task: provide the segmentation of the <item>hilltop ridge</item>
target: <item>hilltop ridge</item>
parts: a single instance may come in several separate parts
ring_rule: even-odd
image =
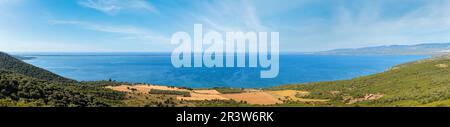
[[[403,64],[392,67],[391,69],[381,73],[356,78],[348,80],[310,83],[306,84],[297,84],[285,85],[269,88],[272,90],[282,90],[289,89],[307,91],[311,93],[307,98],[320,99],[329,99],[331,100],[329,105],[333,106],[450,106],[450,55],[443,55],[445,56],[436,57]]]
[[[357,55],[355,54],[362,55],[438,55],[449,54],[450,52],[450,43],[426,43],[428,44],[406,45],[391,45],[387,46],[365,47],[361,48],[341,49],[337,49],[326,51],[322,51],[313,53],[313,54],[332,55]]]
[[[27,76],[39,79],[48,81],[65,82],[77,82],[74,80],[70,79],[60,76],[49,71],[29,64],[22,61],[6,53],[2,52],[0,52],[0,70],[4,70],[18,73]]]
[[[59,76],[48,71],[34,66],[21,61],[20,60],[5,53],[0,52],[0,107],[76,107],[106,107],[120,105],[124,95],[123,93],[107,89],[99,86],[82,84],[76,81]]]

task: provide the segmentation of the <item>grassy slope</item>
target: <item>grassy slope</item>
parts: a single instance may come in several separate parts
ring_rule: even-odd
[[[271,89],[290,89],[310,91],[311,93],[310,98],[331,99],[332,106],[412,106],[449,106],[450,92],[450,67],[436,67],[440,64],[450,65],[450,60],[442,58],[441,59],[425,60],[401,65],[397,66],[390,70],[385,72],[373,75],[357,78],[350,80],[304,84],[287,85],[270,88]],[[345,104],[346,98],[361,98],[368,94],[381,94],[385,95],[381,99],[363,101],[350,105]]]

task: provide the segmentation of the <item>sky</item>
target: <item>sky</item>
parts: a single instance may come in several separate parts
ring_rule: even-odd
[[[280,52],[307,52],[327,50],[341,48],[354,48],[370,46],[429,43],[441,43],[450,42],[450,0],[0,0],[0,51],[15,52],[19,51],[26,52],[162,52],[171,51],[177,46],[170,44],[171,35],[179,31],[193,32],[194,24],[203,24],[204,32],[215,31],[222,33],[229,32],[280,32]]]

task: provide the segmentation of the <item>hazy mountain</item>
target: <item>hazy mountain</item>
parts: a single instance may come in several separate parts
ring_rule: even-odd
[[[350,49],[338,49],[326,51],[323,51],[314,53],[314,54],[339,55],[432,55],[449,54],[450,52],[450,43],[432,43],[428,44],[408,45],[395,45],[385,46],[369,47]]]

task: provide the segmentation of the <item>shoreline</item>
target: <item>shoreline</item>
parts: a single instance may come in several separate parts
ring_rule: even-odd
[[[237,79],[233,82],[214,83],[214,81],[220,80],[219,76],[208,80],[207,79],[198,81],[186,82],[183,80],[172,82],[176,80],[158,81],[158,78],[161,76],[148,79],[144,76],[151,76],[148,74],[144,74],[140,76],[135,76],[130,79],[121,78],[117,78],[118,74],[124,71],[120,70],[114,70],[112,66],[126,67],[129,65],[115,62],[114,58],[105,58],[105,64],[108,64],[104,70],[111,73],[111,75],[105,75],[101,76],[94,71],[85,70],[90,68],[82,68],[86,72],[82,74],[85,75],[92,72],[92,75],[97,75],[93,78],[85,76],[74,76],[78,73],[64,72],[63,67],[52,71],[64,76],[69,77],[81,82],[88,82],[112,79],[119,82],[125,82],[131,84],[152,84],[166,86],[186,87],[199,89],[206,88],[222,87],[241,88],[259,88],[263,89],[288,84],[304,84],[318,82],[324,82],[340,80],[347,80],[359,77],[383,72],[391,68],[401,61],[387,63],[384,65],[369,67],[363,67],[366,66],[372,66],[370,65],[363,65],[363,62],[351,65],[352,66],[361,68],[359,69],[352,69],[352,73],[345,74],[338,77],[329,75],[321,76],[317,75],[311,75],[300,70],[302,74],[307,77],[301,78],[296,78],[292,76],[286,75],[270,81],[262,79],[255,79],[251,78],[246,81],[239,81],[242,79]],[[403,61],[413,61],[431,57],[429,56],[416,56],[406,55],[401,55]],[[52,61],[41,60],[37,59],[31,62],[25,59],[25,62],[45,68],[46,68],[43,62],[52,62]],[[145,67],[160,66],[151,64],[151,60],[147,65],[141,65],[136,67],[132,70],[122,73],[124,74],[130,74],[135,71],[144,73],[146,73],[135,69]],[[194,76],[199,70],[191,69],[186,75],[190,78],[199,78],[199,76],[207,76],[205,75]],[[372,60],[375,62],[380,61],[385,61],[389,62],[389,59],[396,59],[396,57],[391,58],[377,57],[375,55],[375,59],[381,59],[379,60]],[[296,58],[311,59],[313,60],[318,59],[327,59],[320,56],[311,58],[307,54],[306,58],[302,55]],[[290,61],[286,61],[289,66],[284,67],[284,74],[295,73],[296,70],[286,72],[286,68],[293,66]],[[131,63],[140,62],[140,58],[131,58]],[[69,62],[68,69],[76,69],[77,64],[71,65]],[[322,70],[319,68],[313,68],[309,70],[318,73]],[[329,62],[337,61],[342,66],[349,66],[342,62],[333,59]],[[333,70],[329,71],[329,74],[333,73],[342,72],[342,68],[341,70]],[[372,59],[370,58],[366,58],[362,59],[363,56],[358,56],[354,59],[361,59],[359,61],[366,59]],[[154,74],[158,74],[164,70],[158,68]],[[66,58],[76,62],[80,58]],[[254,75],[252,71],[248,70],[251,73],[245,74],[248,76]],[[125,55],[119,55],[122,62]],[[347,56],[339,59],[350,60]],[[170,69],[169,65],[164,65],[164,68]],[[55,66],[67,66],[62,64],[52,65]],[[325,63],[318,63],[316,64],[321,66]],[[211,71],[216,71],[214,67]],[[56,58],[46,58],[49,59],[58,59]],[[379,68],[383,66],[387,66],[384,68]],[[366,68],[366,71],[360,70]],[[213,82],[212,84],[208,84],[208,82]],[[54,62],[62,62],[58,60]],[[331,68],[332,67],[328,67],[324,69]],[[99,71],[104,71],[102,70],[96,70]],[[46,69],[53,70],[48,68]],[[113,74],[112,72],[117,73]],[[388,60],[381,60],[386,59]],[[140,64],[142,63],[135,63]]]

